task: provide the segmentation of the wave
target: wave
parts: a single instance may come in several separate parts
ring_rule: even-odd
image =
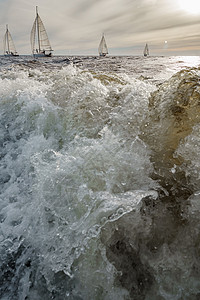
[[[199,137],[199,68],[193,68],[178,72],[168,80],[157,86],[157,82],[119,72],[83,69],[70,63],[63,67],[51,63],[27,62],[1,68],[0,93],[0,152],[1,158],[0,187],[1,191],[0,202],[1,279],[0,294],[1,299],[167,299],[191,299],[199,294],[199,229],[199,171],[199,153],[198,149]]]

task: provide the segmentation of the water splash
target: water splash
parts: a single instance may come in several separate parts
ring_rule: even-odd
[[[156,87],[151,80],[139,80],[134,76],[99,70],[87,71],[70,65],[62,67],[57,63],[49,63],[29,62],[21,65],[16,64],[9,69],[1,71],[0,87],[2,92],[0,96],[1,115],[0,138],[1,151],[0,200],[0,229],[1,277],[0,298],[5,299],[158,299],[179,299],[184,296],[186,300],[198,295],[199,288],[198,229],[199,217],[198,126],[199,73],[198,69],[184,71],[177,74],[155,91]]]

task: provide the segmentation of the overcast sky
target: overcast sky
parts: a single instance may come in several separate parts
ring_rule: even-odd
[[[54,50],[54,55],[58,55],[62,54],[67,55],[98,55],[98,46],[103,32],[104,32],[110,55],[142,55],[146,41],[149,45],[151,55],[200,55],[200,12],[196,14],[191,12],[180,5],[181,0],[56,0],[0,0],[0,33],[2,37],[0,45],[0,51],[3,55],[3,44],[2,42],[6,24],[8,24],[16,47],[19,54],[31,54],[30,41],[30,33],[35,17],[35,6],[39,6],[39,14],[44,24],[48,34],[51,45]],[[192,6],[200,5],[200,0],[198,0]],[[193,0],[188,0],[191,6]],[[199,6],[194,10],[198,12]]]

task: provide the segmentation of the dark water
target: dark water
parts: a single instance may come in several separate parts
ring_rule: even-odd
[[[0,300],[11,300],[69,299],[78,300],[120,299],[149,300],[191,300],[200,298],[200,175],[200,119],[200,80],[199,57],[108,57],[103,59],[98,57],[55,57],[44,60],[35,60],[30,57],[20,57],[13,59],[1,57],[0,76],[0,226]]]

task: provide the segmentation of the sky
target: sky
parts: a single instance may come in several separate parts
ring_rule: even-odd
[[[13,0],[0,0],[0,33],[2,37],[0,40],[0,54],[3,54],[3,37],[5,33],[6,23],[8,25],[18,53],[21,54],[31,54],[30,39],[30,33],[35,17],[35,7],[38,6],[40,16],[46,28],[51,45],[54,50],[54,55],[98,55],[98,46],[103,32],[104,33],[110,55],[143,55],[143,50],[146,43],[148,43],[150,51],[150,55],[200,55],[200,0],[89,0]]]

